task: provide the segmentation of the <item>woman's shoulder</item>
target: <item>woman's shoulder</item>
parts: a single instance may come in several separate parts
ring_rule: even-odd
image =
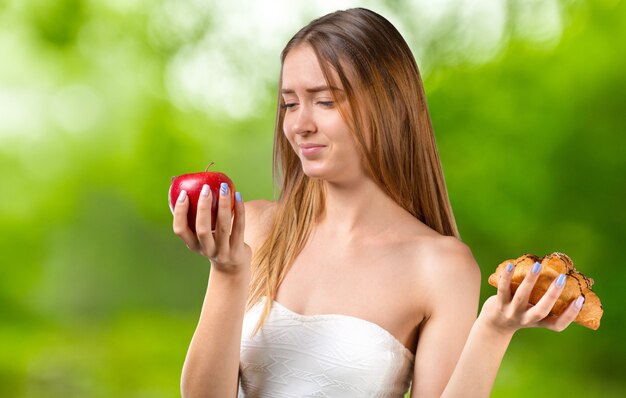
[[[478,265],[469,246],[458,238],[454,236],[450,236],[442,235],[437,233],[423,238],[420,247],[420,256],[423,262],[435,266],[430,268],[434,277],[439,277],[453,274],[459,276],[470,276],[480,272]]]
[[[246,216],[254,216],[256,217],[265,216],[269,215],[266,213],[273,213],[276,207],[276,202],[268,200],[262,199],[257,199],[244,202]]]
[[[479,271],[478,266],[474,258],[472,251],[468,245],[456,237],[452,236],[439,235],[437,238],[431,238],[431,244],[427,249],[426,253],[432,261],[436,261],[451,272],[460,272],[465,273]]]
[[[461,264],[468,266],[475,265],[474,257],[469,246],[460,239],[455,236],[444,235],[429,226],[418,220],[413,219],[401,232],[406,239],[401,239],[408,243],[408,247],[415,252],[419,253],[420,258],[426,258],[430,261],[442,262],[451,266],[463,266]]]
[[[459,239],[453,236],[438,235],[427,237],[419,251],[419,258],[417,262],[419,269],[419,278],[425,284],[424,289],[434,302],[446,302],[452,299],[462,299],[478,294],[481,282],[481,274],[480,269],[469,246]]]
[[[268,233],[271,227],[275,212],[277,203],[273,201],[261,199],[244,202],[245,210],[245,225],[244,240],[254,249]]]
[[[402,257],[410,259],[410,267],[416,283],[426,284],[425,288],[446,285],[450,286],[452,280],[475,285],[480,283],[480,269],[469,246],[457,237],[444,235],[438,232],[422,223],[417,223],[418,225],[413,224],[408,230],[403,231],[404,239],[399,239],[405,243],[396,252],[401,253]]]

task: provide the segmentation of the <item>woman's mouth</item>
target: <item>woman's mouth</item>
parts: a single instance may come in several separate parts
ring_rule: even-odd
[[[309,157],[317,154],[322,151],[325,147],[326,146],[320,145],[308,145],[304,146],[304,145],[299,147],[302,155],[306,157]]]

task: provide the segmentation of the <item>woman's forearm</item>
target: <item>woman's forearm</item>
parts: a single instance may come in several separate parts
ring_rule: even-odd
[[[514,333],[501,333],[487,326],[485,322],[479,317],[474,323],[460,357],[449,381],[443,393],[441,398],[489,398],[495,379],[503,357]]]
[[[248,271],[234,277],[212,269],[210,274],[208,286],[198,325],[193,336],[184,364],[181,380],[181,395],[186,398],[203,397],[233,397],[237,395],[241,337],[243,320],[250,276]]]

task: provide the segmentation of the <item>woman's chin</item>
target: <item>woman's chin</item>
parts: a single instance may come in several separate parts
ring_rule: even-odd
[[[322,179],[326,179],[328,173],[324,170],[314,168],[304,167],[303,168],[303,173],[310,178]]]
[[[312,179],[325,179],[324,176],[324,174],[318,173],[309,173],[305,172],[304,174],[308,177]]]

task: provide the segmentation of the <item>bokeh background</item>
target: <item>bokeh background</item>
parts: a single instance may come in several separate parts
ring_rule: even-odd
[[[453,0],[261,2],[233,0],[0,0],[0,310],[0,396],[32,398],[65,397],[178,397],[181,367],[197,321],[209,271],[208,261],[193,253],[173,234],[166,197],[171,176],[203,170],[208,163],[230,175],[246,200],[273,197],[271,154],[280,50],[295,31],[315,17],[337,10],[362,5],[389,18],[410,43],[421,69],[450,196],[463,240],[471,247],[484,275],[481,302],[496,291],[485,280],[499,262],[529,252],[541,255],[555,251],[568,252],[579,269],[596,280],[595,289],[604,304],[605,314],[598,332],[574,325],[561,333],[534,329],[517,332],[503,361],[493,392],[493,397],[626,397],[625,290],[626,270],[624,266],[626,145],[626,4],[615,0]]]

